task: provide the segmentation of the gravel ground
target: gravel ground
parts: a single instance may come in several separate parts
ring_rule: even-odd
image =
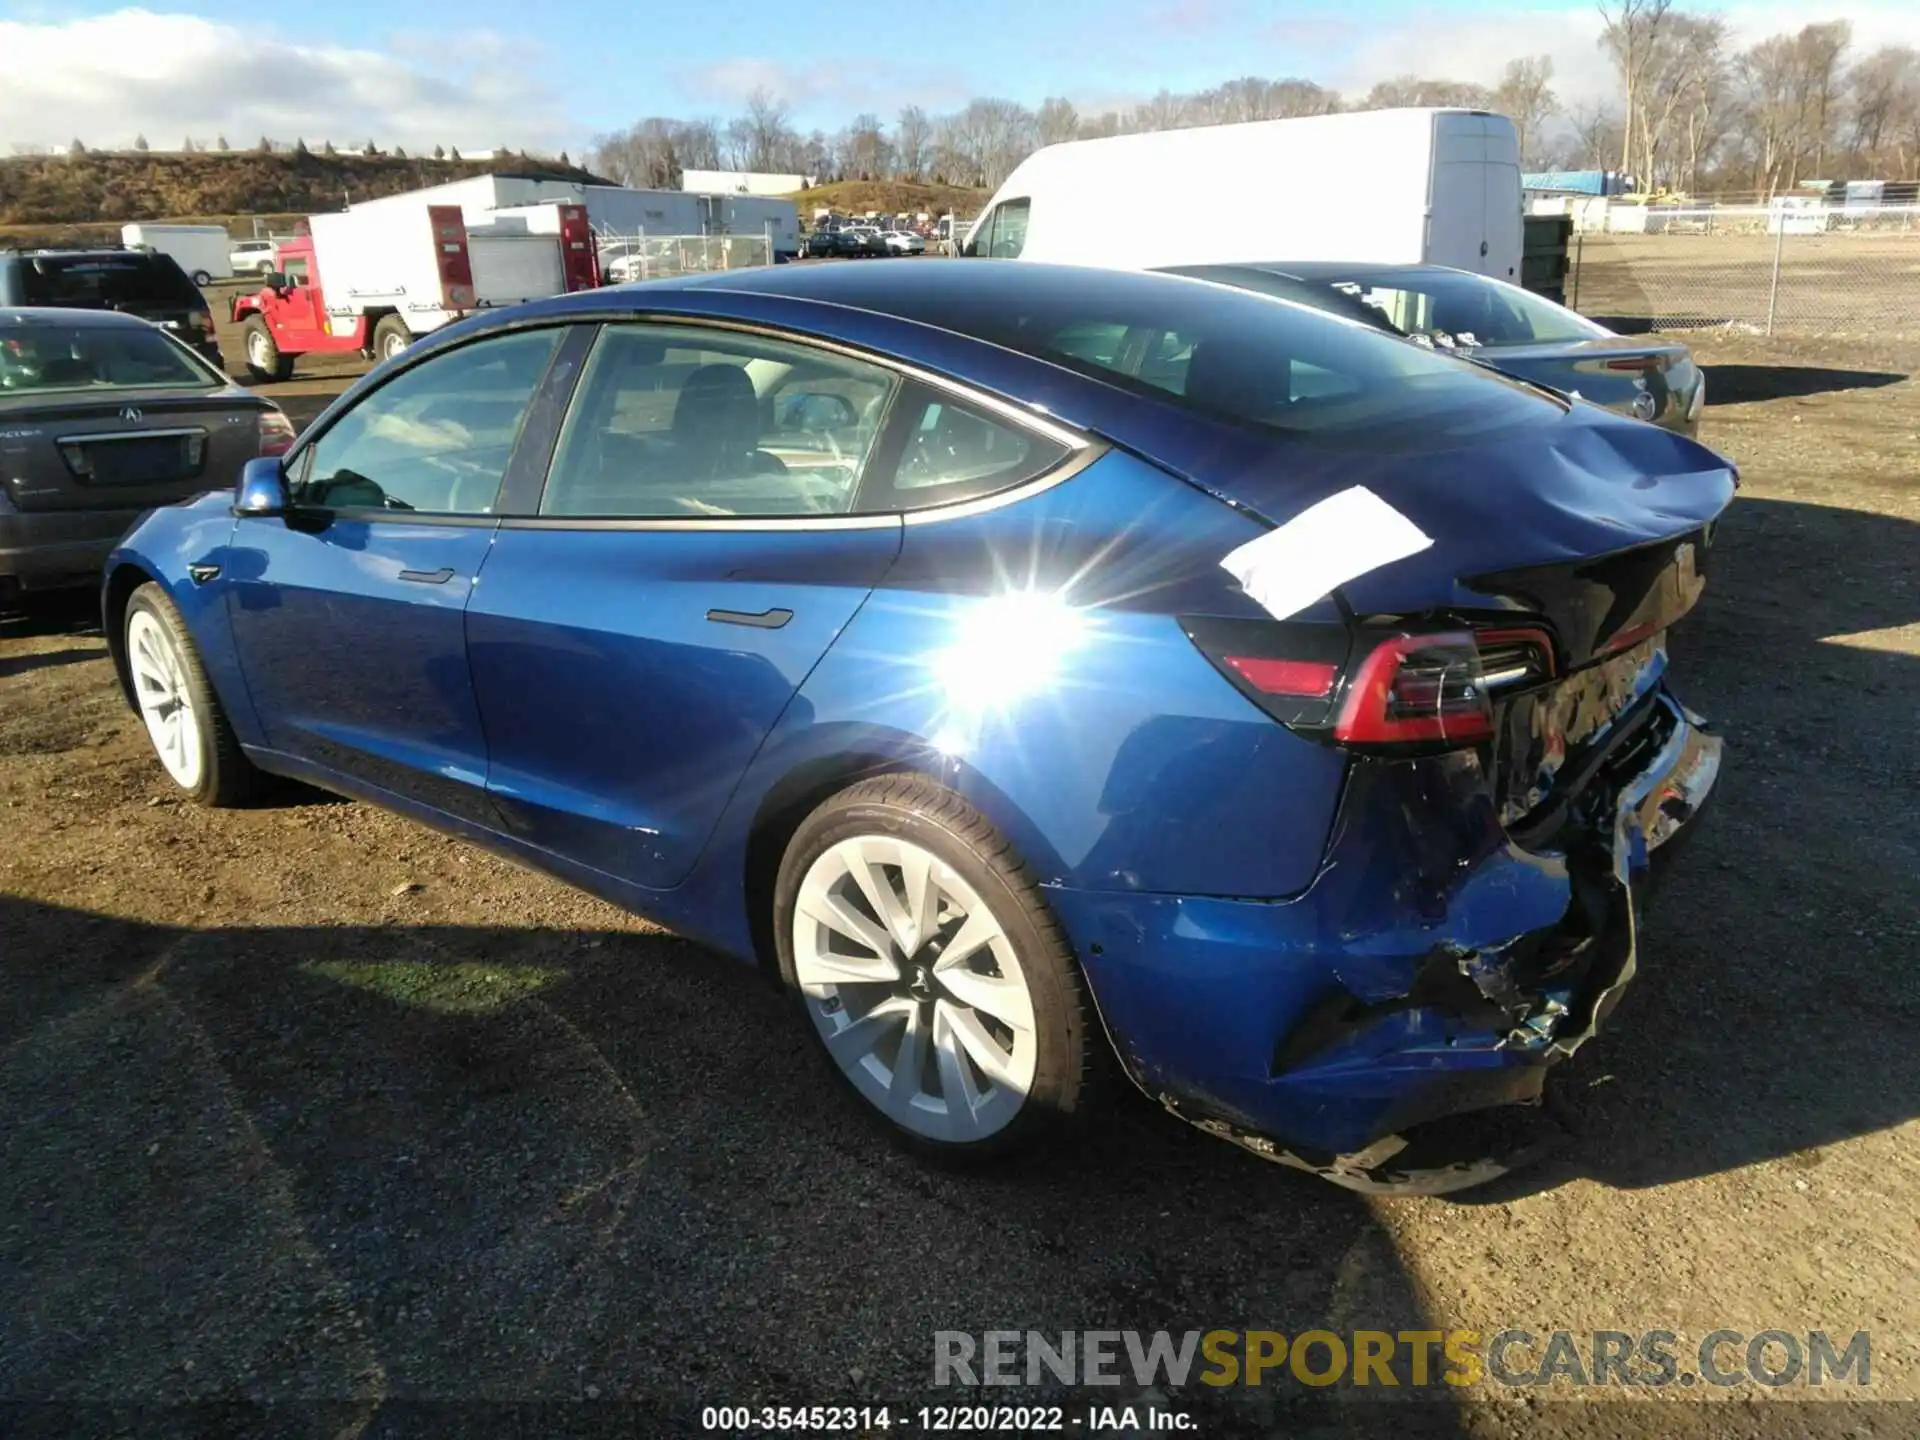
[[[1188,1388],[1163,1400],[1210,1434],[1552,1434],[1910,1435],[1920,1431],[1920,1281],[1916,1281],[1920,990],[1920,766],[1912,740],[1920,696],[1920,352],[1712,339],[1707,437],[1744,468],[1705,602],[1674,644],[1681,693],[1730,735],[1722,792],[1648,922],[1640,978],[1605,1034],[1558,1077],[1553,1098],[1578,1138],[1562,1156],[1493,1190],[1438,1200],[1365,1200],[1249,1157],[1122,1094],[1084,1145],[998,1174],[948,1175],[887,1146],[833,1091],[781,998],[750,973],[553,882],[374,810],[301,792],[263,809],[213,814],[176,803],[117,692],[84,602],[0,623],[0,979],[0,1428],[48,1433],[439,1434],[498,1430],[695,1434],[703,1404],[954,1400],[931,1388],[932,1332],[943,1329],[1671,1329],[1689,1343],[1711,1329],[1873,1332],[1871,1404],[1851,1410],[1749,1385],[1702,1403],[1579,1403],[1569,1392],[1377,1409],[1365,1391]],[[340,380],[275,387],[305,420]],[[186,1409],[191,1402],[281,1406],[263,1411]]]

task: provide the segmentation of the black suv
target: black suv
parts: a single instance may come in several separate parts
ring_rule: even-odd
[[[0,307],[56,307],[119,311],[158,324],[224,371],[209,304],[173,258],[156,252],[125,249],[0,251]]]

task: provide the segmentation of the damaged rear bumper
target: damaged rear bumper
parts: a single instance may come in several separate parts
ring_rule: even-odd
[[[1436,1122],[1538,1100],[1547,1071],[1595,1034],[1632,980],[1637,962],[1636,899],[1653,865],[1685,832],[1718,778],[1722,742],[1662,688],[1646,696],[1646,713],[1606,758],[1551,833],[1519,843],[1501,824],[1477,757],[1464,753],[1425,761],[1357,763],[1323,869],[1307,892],[1284,902],[1057,891],[1053,902],[1080,945],[1102,1016],[1132,1078],[1175,1113],[1275,1160],[1309,1169],[1354,1189],[1434,1194],[1484,1182],[1529,1160],[1555,1137],[1534,1125],[1441,1125]]]

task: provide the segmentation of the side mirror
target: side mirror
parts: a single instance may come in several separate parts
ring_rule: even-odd
[[[289,283],[286,276],[282,273],[277,271],[269,271],[262,275],[262,283],[267,288],[277,291],[287,288]]]
[[[858,416],[853,404],[843,396],[826,392],[800,392],[783,397],[780,408],[779,421],[781,428],[813,433],[849,428],[857,424]]]
[[[284,471],[279,457],[254,458],[244,466],[235,489],[234,513],[239,516],[276,516],[285,514],[289,507],[289,495]]]

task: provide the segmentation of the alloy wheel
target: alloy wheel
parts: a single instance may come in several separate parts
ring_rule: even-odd
[[[799,887],[792,921],[795,977],[829,1055],[864,1097],[896,1124],[924,1138],[959,1143],[985,1140],[1005,1128],[1019,1113],[1034,1082],[1038,1054],[1033,1001],[1014,946],[986,901],[949,866],[920,845],[890,836],[858,835],[835,844],[813,861]]]
[[[200,723],[192,702],[184,664],[173,636],[155,616],[145,610],[135,610],[127,623],[127,653],[140,712],[159,759],[171,778],[184,789],[193,790],[201,782],[203,763]]]

